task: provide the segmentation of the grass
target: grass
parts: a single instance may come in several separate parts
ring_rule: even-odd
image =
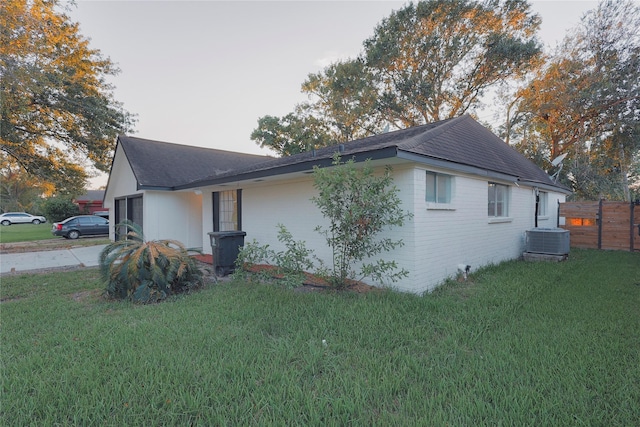
[[[640,415],[640,253],[573,250],[569,260],[562,263],[509,262],[473,273],[468,283],[451,282],[425,297],[383,291],[365,294],[335,293],[298,293],[274,286],[236,282],[218,285],[156,305],[140,306],[103,300],[96,270],[39,275],[2,276],[1,300],[2,384],[1,425],[165,425],[368,425],[391,426],[420,425],[594,425],[621,426],[636,425]]]
[[[52,225],[49,222],[37,225],[31,224],[15,224],[8,226],[0,226],[0,243],[8,243],[30,241],[40,240],[57,239],[58,237],[54,236],[51,232]]]
[[[46,223],[37,225],[29,224],[16,224],[9,226],[0,226],[0,243],[4,252],[20,252],[40,250],[67,249],[71,247],[98,245],[111,243],[107,236],[82,236],[78,239],[74,240],[52,235],[51,230],[51,224]]]

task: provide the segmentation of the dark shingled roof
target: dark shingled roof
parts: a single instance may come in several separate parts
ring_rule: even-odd
[[[517,177],[522,180],[548,184],[552,183],[548,174],[542,170],[534,163],[489,130],[469,116],[465,115],[460,117],[442,122],[440,126],[397,144],[400,150],[420,155],[505,174]]]
[[[227,174],[235,170],[241,170],[258,163],[264,163],[269,157],[265,156],[239,153],[170,143],[150,140],[120,135],[118,139],[118,145],[122,147],[137,180],[139,189],[173,189],[207,176],[215,176],[219,174]]]
[[[101,201],[103,200],[105,191],[103,190],[88,190],[86,193],[75,198],[76,203],[77,202],[82,201]]]
[[[389,132],[346,143],[286,157],[271,159],[266,162],[253,164],[241,169],[236,169],[209,175],[183,186],[187,188],[250,179],[256,179],[281,174],[311,170],[314,165],[326,166],[330,164],[334,153],[340,151],[343,159],[355,157],[357,161],[368,158],[377,159],[402,157],[429,164],[442,166],[472,173],[487,172],[486,175],[500,176],[505,175],[513,179],[555,187],[562,191],[569,192],[566,187],[554,184],[547,173],[467,114],[459,117],[397,131]]]

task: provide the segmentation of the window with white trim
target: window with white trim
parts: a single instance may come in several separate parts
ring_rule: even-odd
[[[452,183],[453,177],[449,175],[428,171],[426,173],[426,201],[430,203],[440,203],[445,204],[451,202],[452,192]]]
[[[509,188],[508,186],[492,182],[488,182],[488,217],[507,217],[509,213],[508,204],[509,200]]]
[[[538,202],[538,215],[541,216],[547,216],[548,214],[547,208],[548,206],[548,194],[547,192],[539,191],[538,194],[539,197]]]

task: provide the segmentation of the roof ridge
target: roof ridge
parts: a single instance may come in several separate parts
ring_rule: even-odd
[[[222,153],[227,153],[233,155],[253,156],[262,157],[271,157],[263,154],[254,154],[228,150],[224,150],[216,148],[197,146],[165,141],[154,140],[150,139],[131,136],[125,135],[120,135],[118,138],[119,140],[129,142],[135,142],[133,141],[125,141],[128,140],[132,140],[139,141],[145,143],[161,144],[176,147],[182,149],[191,149]]]

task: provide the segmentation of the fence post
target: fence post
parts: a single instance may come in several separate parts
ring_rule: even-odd
[[[599,201],[597,222],[598,228],[598,250],[602,249],[602,234],[603,212],[603,199],[600,199]]]

